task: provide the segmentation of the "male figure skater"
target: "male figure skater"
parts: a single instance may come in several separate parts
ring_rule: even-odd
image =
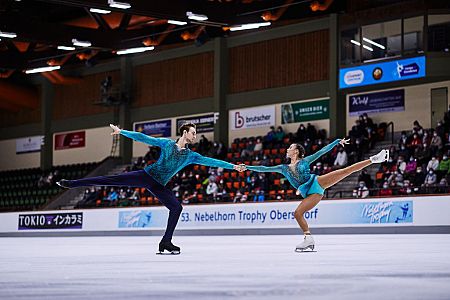
[[[196,124],[188,123],[182,125],[179,129],[180,138],[176,141],[164,138],[156,138],[137,132],[124,130],[114,125],[110,124],[113,131],[111,135],[120,134],[137,141],[161,148],[161,153],[157,162],[146,166],[143,170],[130,172],[117,175],[86,178],[75,180],[62,180],[57,183],[60,187],[71,188],[85,186],[118,186],[141,187],[147,188],[153,195],[169,209],[169,214],[167,226],[165,233],[159,245],[159,254],[164,254],[166,249],[171,254],[180,254],[180,247],[173,245],[171,240],[180,215],[182,210],[182,206],[171,191],[165,186],[175,174],[185,167],[190,164],[197,164],[214,167],[220,167],[240,171],[244,171],[246,167],[236,165],[223,161],[203,156],[190,150],[186,144],[192,144],[196,139]]]

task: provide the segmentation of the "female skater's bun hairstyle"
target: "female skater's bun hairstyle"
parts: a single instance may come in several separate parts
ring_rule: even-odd
[[[192,127],[196,128],[196,125],[192,123],[183,123],[179,128],[179,132],[180,136],[182,136],[185,129],[188,133],[190,131],[188,130]]]
[[[305,150],[303,146],[301,144],[297,143],[295,143],[296,147],[299,151],[299,158],[301,159],[303,158],[305,154]]]

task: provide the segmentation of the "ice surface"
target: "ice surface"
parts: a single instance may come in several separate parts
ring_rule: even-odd
[[[173,243],[182,247],[182,254],[177,256],[165,255],[156,255],[159,238],[137,236],[99,237],[70,237],[0,238],[0,299],[196,299],[389,299],[450,299],[450,235],[315,235],[317,253],[294,253],[295,245],[301,241],[301,236],[279,235],[256,236],[175,236]]]

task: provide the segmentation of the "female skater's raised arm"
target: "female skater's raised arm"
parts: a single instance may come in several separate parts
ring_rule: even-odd
[[[315,153],[311,155],[304,157],[304,160],[308,162],[310,164],[317,159],[331,150],[338,144],[340,143],[343,146],[348,143],[349,140],[341,139],[336,139],[336,140],[329,144],[325,146],[321,149]]]
[[[137,132],[133,131],[129,131],[121,129],[117,126],[110,124],[110,127],[115,131],[110,135],[121,134],[127,137],[139,142],[154,146],[163,147],[169,140],[170,139],[160,138],[155,138],[142,133]]]
[[[246,166],[247,169],[252,171],[261,172],[273,172],[282,174],[282,169],[281,165],[277,165],[275,166]]]

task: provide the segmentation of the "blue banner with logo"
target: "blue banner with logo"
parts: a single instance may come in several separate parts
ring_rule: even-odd
[[[369,85],[416,78],[425,77],[426,73],[425,71],[426,61],[425,56],[417,57],[408,59],[396,60],[387,62],[372,64],[367,64],[356,67],[353,67],[340,69],[339,88],[345,88]]]
[[[155,137],[171,137],[171,125],[172,123],[170,119],[166,120],[148,122],[144,122],[136,123],[134,125],[134,131],[141,132],[147,135],[149,135]]]
[[[395,90],[380,92],[360,94],[349,96],[349,116],[357,116],[363,113],[370,113],[404,111],[405,109],[405,91],[402,89],[398,90]]]

